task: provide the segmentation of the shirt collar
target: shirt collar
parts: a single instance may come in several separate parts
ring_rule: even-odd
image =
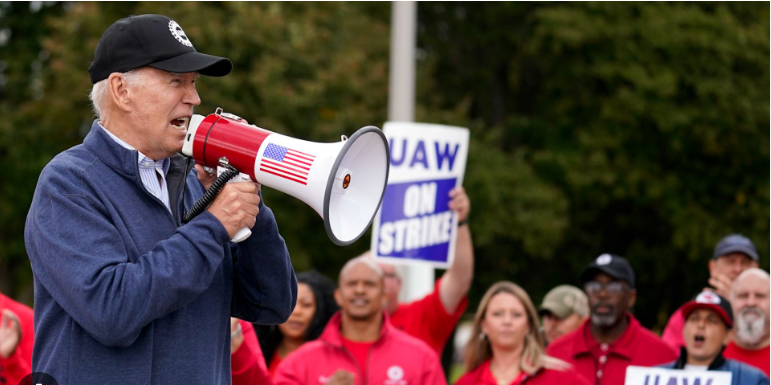
[[[608,352],[620,355],[626,358],[631,359],[634,355],[636,348],[636,337],[641,326],[634,316],[630,313],[627,313],[628,324],[626,329],[618,339],[609,345]],[[573,355],[587,354],[591,354],[590,345],[597,344],[592,335],[590,329],[591,317],[586,320],[582,326],[582,338],[575,338],[573,346]]]
[[[116,143],[129,150],[138,152],[138,165],[140,169],[149,169],[154,168],[164,176],[167,174],[170,164],[169,157],[161,160],[153,160],[143,154],[108,130],[99,122],[97,123]]]
[[[714,360],[708,365],[708,370],[717,370],[725,364],[726,360],[723,354],[725,347],[724,345],[721,350]],[[683,369],[687,362],[687,351],[685,347],[681,346],[680,349],[680,355],[675,362],[675,369]]]

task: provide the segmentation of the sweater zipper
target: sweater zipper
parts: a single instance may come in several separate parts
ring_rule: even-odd
[[[193,164],[188,157],[186,160],[184,173],[179,183],[177,205],[177,217],[179,218],[174,218],[177,228],[182,226],[181,220],[184,215],[184,196],[186,180],[191,168]]]
[[[373,349],[374,343],[369,347],[367,354],[367,357],[365,363],[365,374],[364,383],[365,385],[368,384],[368,376],[369,362],[371,354],[371,350]]]

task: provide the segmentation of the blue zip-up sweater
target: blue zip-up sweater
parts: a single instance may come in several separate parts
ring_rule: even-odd
[[[26,222],[25,241],[34,276],[35,302],[35,339],[32,370],[50,374],[61,384],[230,384],[230,315],[258,323],[271,324],[282,323],[290,316],[296,302],[297,284],[287,249],[271,210],[262,203],[251,237],[237,245],[232,244],[224,227],[212,214],[206,211],[182,226],[181,217],[204,192],[190,161],[180,156],[173,157],[167,176],[172,213],[143,186],[138,173],[137,152],[125,149],[113,141],[95,121],[84,142],[56,156],[41,173]]]
[[[732,373],[732,385],[769,385],[769,379],[763,372],[758,369],[743,363],[731,359],[727,359],[723,356],[722,351],[708,367],[709,371],[724,371]],[[685,348],[681,346],[681,355],[676,361],[659,366],[668,369],[684,369],[687,359],[687,352]]]

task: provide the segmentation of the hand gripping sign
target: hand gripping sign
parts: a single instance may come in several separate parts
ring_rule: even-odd
[[[468,151],[469,129],[440,125],[405,122],[387,122],[383,130],[390,144],[390,173],[381,207],[374,219],[371,248],[371,253],[377,258],[398,264],[421,263],[443,268],[447,268],[453,261],[457,228],[457,214],[448,208],[449,193],[454,187],[462,185]]]

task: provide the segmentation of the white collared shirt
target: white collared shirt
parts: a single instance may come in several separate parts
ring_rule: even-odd
[[[141,180],[147,191],[157,198],[162,201],[167,208],[171,212],[169,199],[168,186],[165,178],[170,165],[170,159],[166,158],[161,160],[153,160],[138,151],[138,167]],[[99,125],[116,143],[129,150],[137,150],[113,134],[99,123]],[[160,176],[160,183],[158,177],[158,176]]]

